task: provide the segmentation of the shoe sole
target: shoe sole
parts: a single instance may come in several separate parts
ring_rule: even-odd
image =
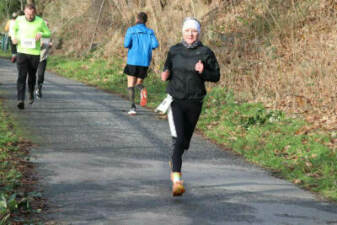
[[[181,184],[174,184],[172,188],[172,196],[177,197],[175,196],[180,196],[184,194],[185,190],[184,186]]]

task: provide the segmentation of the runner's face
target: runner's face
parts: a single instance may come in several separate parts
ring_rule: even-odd
[[[183,31],[183,38],[186,43],[190,45],[191,44],[198,40],[198,38],[199,34],[197,30],[192,28],[188,28]]]
[[[24,11],[25,15],[25,18],[29,21],[30,21],[34,20],[35,16],[35,9],[26,8]]]

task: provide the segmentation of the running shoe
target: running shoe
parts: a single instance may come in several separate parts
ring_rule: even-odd
[[[136,108],[133,107],[132,106],[128,112],[128,114],[132,116],[135,115],[136,115]]]
[[[183,185],[183,180],[181,180],[181,173],[176,172],[172,172],[170,176],[172,183],[172,196],[182,196],[185,191],[185,189]]]
[[[17,106],[19,109],[23,110],[25,106],[24,107],[24,102],[22,101],[18,101]]]
[[[147,103],[147,91],[145,87],[141,89],[140,94],[140,98],[141,96],[140,100],[140,104],[141,106],[145,106]]]
[[[183,181],[175,181],[174,183],[173,181],[172,190],[172,196],[179,196],[183,195],[183,194],[185,191],[185,189],[183,185]]]

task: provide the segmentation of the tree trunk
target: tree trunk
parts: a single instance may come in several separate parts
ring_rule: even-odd
[[[7,18],[10,18],[10,14],[9,10],[10,6],[10,0],[6,0],[5,6],[5,10],[6,12]]]
[[[98,16],[95,28],[93,32],[93,33],[90,45],[88,51],[89,53],[92,49],[94,40],[97,28],[101,15],[102,11],[105,1],[106,0],[102,0]]]

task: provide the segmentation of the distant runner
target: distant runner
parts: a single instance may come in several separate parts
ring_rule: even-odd
[[[167,57],[161,77],[162,81],[168,81],[166,92],[172,97],[171,107],[168,112],[168,116],[173,144],[172,148],[173,150],[172,157],[170,163],[171,168],[172,196],[181,196],[185,191],[181,174],[182,160],[182,156],[185,150],[189,150],[190,141],[201,112],[203,99],[206,94],[205,81],[216,82],[220,80],[220,69],[216,58],[213,52],[207,47],[202,44],[199,40],[201,29],[200,23],[196,19],[188,17],[184,21],[182,30],[183,36],[183,41],[171,47],[168,53]]]
[[[14,63],[16,62],[16,58],[17,50],[15,43],[14,45],[12,41],[13,31],[15,30],[13,30],[15,23],[15,21],[17,17],[17,13],[13,12],[11,18],[7,23],[5,27],[5,31],[8,32],[9,41],[11,49],[11,62]]]
[[[128,82],[127,86],[128,88],[129,99],[131,103],[131,107],[128,113],[130,115],[136,115],[136,107],[134,99],[135,97],[135,87],[140,90],[141,99],[140,100],[140,105],[144,107],[147,103],[147,91],[143,84],[143,80],[147,77],[147,71],[149,66],[152,59],[152,50],[159,46],[157,39],[153,30],[146,27],[147,18],[147,14],[141,11],[137,16],[136,20],[136,24],[128,29],[125,36],[124,45],[125,48],[128,48],[127,64],[124,69],[124,73],[127,74],[127,78]]]
[[[41,45],[40,60],[37,71],[38,78],[37,85],[36,94],[37,98],[42,98],[42,88],[44,81],[44,77],[47,64],[47,60],[49,53],[49,51],[53,44],[52,43],[50,38],[41,38]],[[48,27],[48,23],[46,20],[45,22]]]
[[[34,92],[36,80],[36,72],[39,64],[40,58],[41,38],[49,38],[51,34],[46,24],[42,18],[36,16],[36,9],[34,4],[26,4],[24,10],[24,16],[19,16],[16,20],[14,27],[14,32],[13,43],[17,45],[17,67],[18,71],[17,88],[17,106],[20,110],[25,108],[25,94],[27,75],[28,75],[29,104],[33,104],[34,100]]]

